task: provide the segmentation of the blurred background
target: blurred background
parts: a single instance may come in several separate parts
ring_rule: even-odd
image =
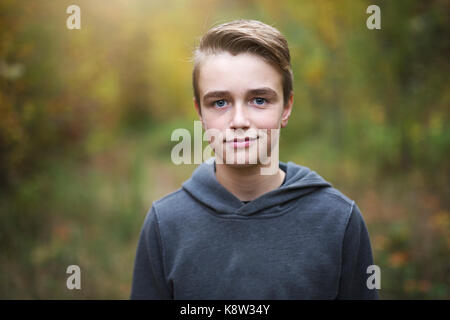
[[[132,0],[128,1],[110,0],[30,1],[0,0],[0,299],[128,299],[137,242],[144,218],[153,201],[175,190],[190,176],[196,165],[174,165],[169,157],[173,145],[170,136],[174,128],[185,128],[193,132],[193,120],[198,120],[192,103],[191,74],[191,54],[201,35],[213,25],[239,18],[258,19],[279,28],[290,44],[295,82],[294,110],[287,128],[282,130],[280,157],[281,161],[293,161],[317,172],[359,205],[370,232],[375,262],[381,269],[381,299],[450,299],[450,213],[449,158],[450,154],[449,1],[387,1],[306,1]],[[81,8],[81,30],[68,30],[66,8],[74,3]],[[381,8],[381,30],[368,30],[366,8],[375,3]],[[81,268],[81,290],[68,290],[66,268],[73,263]]]

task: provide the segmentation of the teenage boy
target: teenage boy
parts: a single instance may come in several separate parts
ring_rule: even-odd
[[[287,125],[293,104],[293,80],[288,43],[278,30],[261,22],[252,20],[238,20],[214,27],[204,35],[194,55],[193,85],[195,107],[205,130],[213,129],[222,133],[222,138],[211,139],[210,144],[216,152],[214,160],[202,163],[180,189],[153,203],[143,225],[137,249],[131,293],[131,299],[377,299],[377,289],[368,289],[368,267],[373,264],[370,241],[366,226],[357,205],[309,168],[290,162],[286,163],[278,161],[278,135],[272,133]],[[258,150],[262,140],[268,151],[268,158],[263,158]],[[275,162],[277,169],[263,175],[262,170]]]

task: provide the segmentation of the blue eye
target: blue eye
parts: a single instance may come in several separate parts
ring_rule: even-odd
[[[222,107],[226,106],[226,101],[223,99],[219,100],[214,102],[214,106],[218,107],[219,108],[224,108]]]
[[[253,100],[256,105],[263,105],[268,101],[264,98],[254,98]]]

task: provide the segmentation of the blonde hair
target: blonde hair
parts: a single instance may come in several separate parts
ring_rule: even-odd
[[[286,106],[290,95],[293,90],[293,76],[288,45],[284,36],[275,28],[259,21],[255,20],[246,20],[240,19],[213,27],[201,38],[200,43],[194,52],[193,60],[194,64],[192,77],[194,94],[196,101],[200,105],[199,95],[197,82],[199,69],[202,59],[205,55],[216,54],[222,52],[228,52],[233,55],[241,53],[251,53],[259,56],[278,70],[282,77],[282,82],[284,101]]]

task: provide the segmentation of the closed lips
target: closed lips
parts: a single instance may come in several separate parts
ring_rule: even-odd
[[[246,137],[244,138],[237,138],[225,140],[223,141],[227,142],[241,142],[252,141],[258,139],[258,137]]]

